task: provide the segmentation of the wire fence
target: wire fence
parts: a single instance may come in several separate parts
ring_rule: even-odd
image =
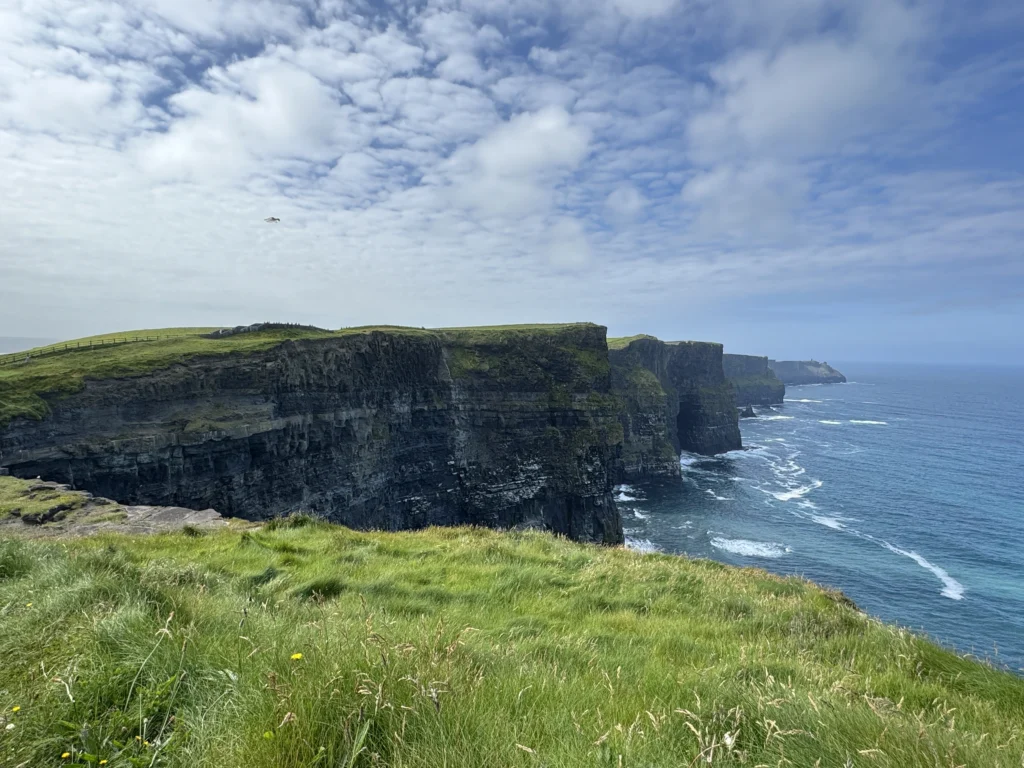
[[[37,359],[69,352],[121,345],[138,342],[190,337],[196,334],[181,334],[177,335],[141,336],[131,336],[115,337],[93,340],[61,343],[29,351],[12,353],[0,356],[0,366],[4,366],[24,363]]]

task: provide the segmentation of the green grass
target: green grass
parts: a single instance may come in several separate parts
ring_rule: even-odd
[[[65,396],[80,391],[86,379],[106,379],[140,375],[197,357],[227,354],[247,354],[271,348],[287,340],[333,338],[377,332],[436,339],[446,338],[453,343],[470,347],[492,345],[514,346],[528,340],[554,339],[575,327],[595,327],[588,324],[561,324],[454,328],[433,330],[392,326],[366,326],[324,331],[291,328],[239,334],[219,339],[204,338],[200,335],[214,329],[200,328],[181,328],[133,331],[81,339],[31,351],[35,353],[72,344],[77,345],[74,349],[17,363],[0,366],[0,428],[18,416],[41,420],[50,412],[45,396]],[[589,370],[596,370],[607,363],[588,357],[588,350],[576,350],[581,363]],[[154,337],[157,340],[88,347],[87,342]]]
[[[613,337],[608,339],[608,345],[609,349],[623,349],[627,347],[634,341],[641,339],[649,339],[657,341],[657,337],[645,334],[639,334],[628,337]]]
[[[707,562],[576,545],[541,534],[446,528],[403,534],[357,533],[301,518],[258,531],[0,542],[0,763],[5,766],[207,766],[271,768],[378,766],[435,768],[439,766],[844,766],[1020,768],[1024,749],[1024,680],[951,654],[916,636],[865,617],[840,597],[799,581]]]
[[[85,505],[87,497],[75,492],[64,492],[58,489],[46,488],[32,489],[36,483],[7,476],[0,476],[0,521],[12,517],[20,517],[27,520],[40,519],[46,516],[51,509],[62,508],[57,514],[62,519],[74,513]]]

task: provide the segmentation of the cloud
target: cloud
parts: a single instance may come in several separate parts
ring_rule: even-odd
[[[516,214],[550,207],[553,190],[567,173],[577,168],[586,156],[589,144],[590,132],[560,107],[547,107],[539,111],[520,114],[501,124],[455,158],[457,198],[465,205],[480,208],[493,214]]]
[[[644,209],[646,201],[641,193],[632,184],[624,184],[615,188],[606,199],[605,205],[609,215],[614,221],[623,222],[628,222],[636,218]]]
[[[688,324],[728,316],[735,306],[775,295],[858,295],[896,303],[924,290],[937,306],[956,306],[998,285],[1007,296],[1024,290],[1019,257],[1024,206],[1024,168],[1015,152],[1021,73],[1018,38],[1024,19],[985,1],[968,12],[905,0],[807,0],[694,2],[601,0],[437,0],[416,4],[203,0],[133,4],[102,0],[43,0],[0,7],[0,211],[0,327],[17,336],[54,336],[158,325],[235,323],[277,317],[331,325],[389,322],[432,325],[584,318],[689,337]]]

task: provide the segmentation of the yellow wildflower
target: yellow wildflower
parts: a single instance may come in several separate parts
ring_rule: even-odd
[[[27,608],[28,607],[32,607],[33,603],[30,602],[25,604]]]
[[[295,653],[290,656],[291,660],[295,661],[300,660],[304,657],[302,653]]]
[[[21,707],[19,706],[13,706],[11,710],[14,713],[16,713],[20,711]]]
[[[66,759],[70,758],[71,754],[70,752],[63,752],[61,756],[62,759]]]
[[[107,759],[103,759],[99,761],[99,765],[104,765],[108,764],[108,760]]]
[[[143,746],[145,747],[149,747],[150,745],[151,744],[147,741],[143,741]]]

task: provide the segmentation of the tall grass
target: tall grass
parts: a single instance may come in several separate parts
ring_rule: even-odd
[[[578,545],[536,533],[505,534],[473,529],[440,529],[404,534],[358,533],[301,518],[264,531],[170,534],[141,538],[111,536],[53,542],[0,541],[0,766],[229,766],[295,768],[302,766],[757,766],[1021,766],[1024,759],[1024,681],[940,649],[925,640],[862,616],[846,600],[801,581],[706,562]]]

